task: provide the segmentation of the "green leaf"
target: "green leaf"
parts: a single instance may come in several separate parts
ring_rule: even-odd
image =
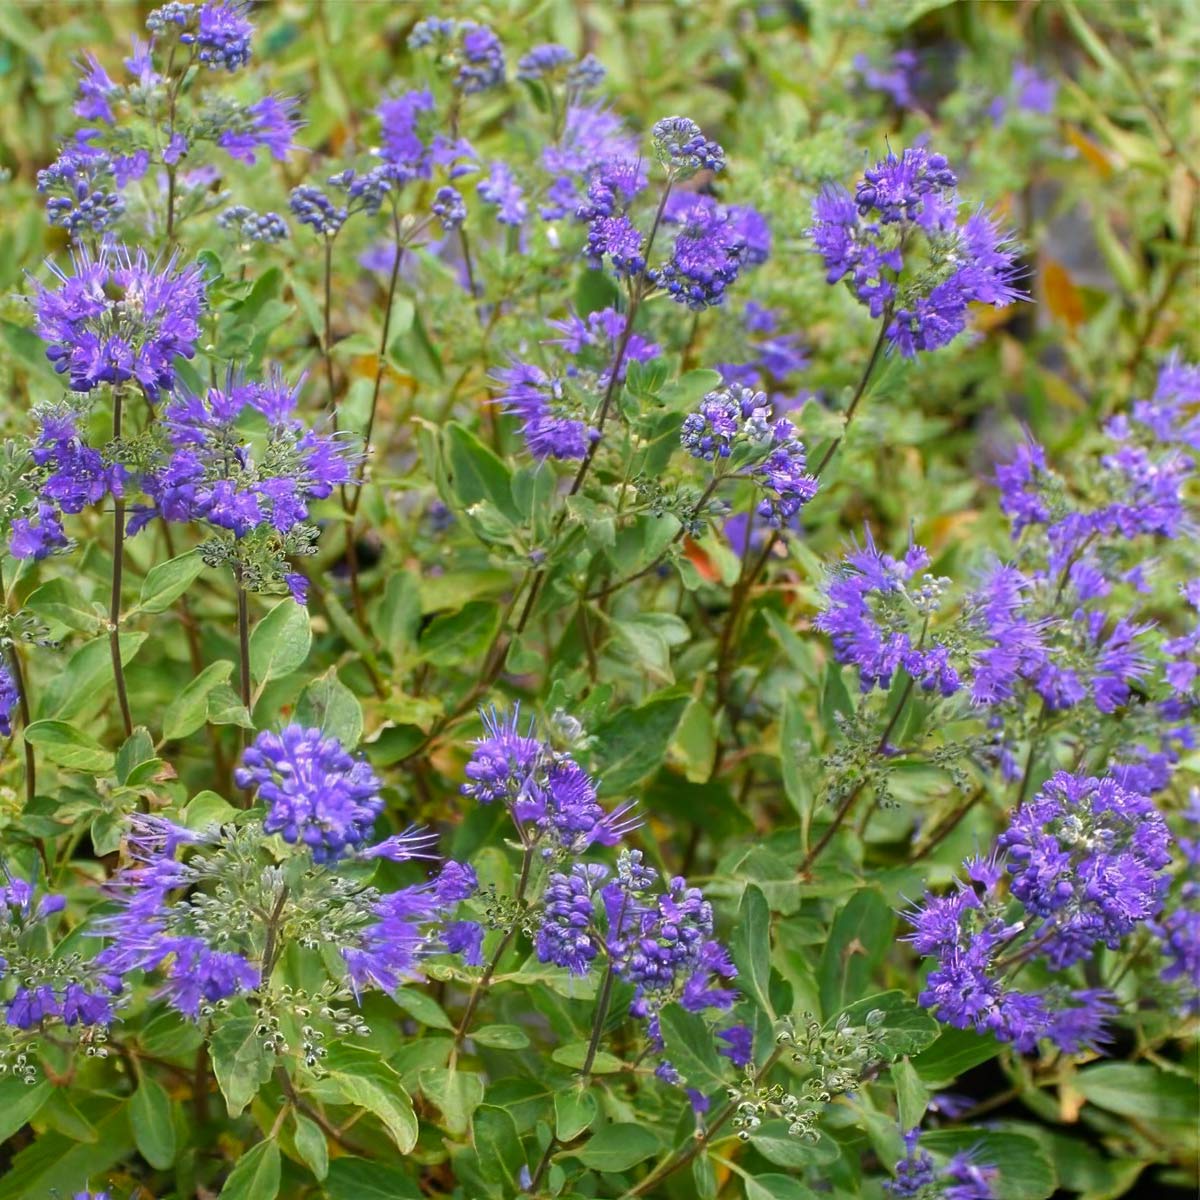
[[[623,1171],[652,1156],[659,1150],[660,1144],[656,1135],[644,1125],[630,1123],[617,1123],[603,1128],[581,1149],[572,1153],[586,1168],[604,1172],[618,1172]]]
[[[666,1057],[683,1075],[690,1086],[707,1093],[725,1086],[728,1076],[715,1049],[711,1032],[702,1018],[686,1011],[676,1004],[671,1004],[661,1012],[661,1030],[666,1046]]]
[[[339,1046],[328,1055],[324,1064],[342,1097],[348,1102],[367,1110],[380,1120],[402,1154],[409,1154],[415,1146],[418,1134],[418,1124],[409,1095],[401,1083],[400,1075],[375,1055],[355,1047]]]
[[[189,736],[204,725],[207,716],[210,693],[221,684],[227,683],[233,673],[233,663],[227,660],[219,660],[208,665],[184,687],[182,691],[168,704],[163,714],[162,734],[166,740],[177,740]]]
[[[500,626],[501,615],[497,604],[487,601],[472,601],[456,612],[437,616],[428,624],[420,639],[419,648],[420,658],[437,666],[452,666],[482,654],[492,642]]]
[[[977,1129],[933,1130],[922,1135],[921,1146],[934,1154],[949,1158],[958,1153],[971,1153],[973,1161],[997,1167],[999,1174],[991,1186],[996,1200],[1045,1200],[1056,1191],[1057,1181],[1053,1165],[1034,1138],[1015,1133]]]
[[[63,767],[96,775],[108,774],[113,768],[115,759],[113,754],[94,740],[64,721],[54,720],[35,721],[25,729],[24,736],[26,741],[40,750],[45,757]]]
[[[418,1076],[421,1091],[442,1113],[446,1130],[455,1137],[463,1137],[469,1128],[472,1116],[484,1099],[484,1083],[482,1077],[473,1073],[437,1067],[421,1069]]]
[[[1112,1062],[1086,1067],[1074,1075],[1074,1086],[1088,1101],[1108,1111],[1148,1122],[1197,1122],[1199,1093],[1196,1084],[1189,1079],[1162,1071],[1150,1064]]]
[[[140,1154],[157,1170],[166,1170],[173,1165],[176,1154],[176,1137],[169,1096],[163,1087],[150,1076],[144,1074],[130,1103],[130,1117],[135,1140]]]
[[[881,1056],[888,1060],[906,1055],[915,1055],[933,1043],[938,1036],[940,1027],[934,1018],[900,990],[891,990],[860,999],[829,1019],[826,1024],[830,1028],[840,1015],[846,1015],[851,1026],[864,1026],[871,1012],[883,1013],[883,1019],[876,1027],[877,1047]]]
[[[486,1047],[506,1049],[523,1049],[531,1044],[527,1035],[519,1026],[496,1024],[482,1027],[471,1032],[470,1037],[476,1044]]]
[[[77,586],[70,588],[64,580],[54,579],[44,584],[29,595],[23,606],[49,621],[56,621],[69,628],[90,635],[95,635],[101,631],[102,619],[95,608],[85,607]]]
[[[1001,1046],[992,1035],[983,1036],[971,1030],[963,1030],[942,1026],[937,1040],[912,1059],[912,1064],[920,1078],[931,1087],[947,1086],[968,1070],[995,1057],[1000,1053]]]
[[[31,1086],[15,1075],[0,1079],[0,1143],[6,1142],[25,1124],[34,1117],[53,1092],[52,1085],[44,1079]]]
[[[554,1097],[555,1117],[555,1130],[558,1140],[565,1144],[575,1140],[593,1124],[598,1112],[598,1106],[596,1098],[592,1091],[576,1087],[556,1092]]]
[[[456,1028],[435,999],[425,993],[412,988],[400,988],[394,993],[393,998],[396,1004],[422,1024],[429,1027],[452,1031]]]
[[[628,791],[659,767],[689,700],[688,695],[673,691],[658,695],[636,708],[624,709],[596,730],[599,791],[606,796]]]
[[[189,830],[202,831],[214,825],[222,825],[233,820],[238,811],[225,798],[210,790],[199,792],[184,808],[184,824]]]
[[[303,665],[309,653],[312,637],[307,609],[289,598],[282,601],[266,614],[254,629],[250,639],[251,674],[254,679],[261,683],[289,674]]]
[[[854,893],[835,917],[821,957],[818,974],[822,1012],[827,1015],[834,1014],[866,993],[873,977],[892,943],[894,914],[880,892],[872,888],[862,888]]]
[[[421,603],[417,578],[409,572],[397,571],[389,576],[373,627],[383,647],[391,656],[398,667],[406,661],[417,641],[421,619]]]
[[[325,1180],[329,1170],[328,1145],[325,1134],[315,1122],[298,1111],[293,1111],[293,1118],[295,1126],[294,1140],[297,1153],[318,1180]]]
[[[146,613],[159,613],[165,611],[185,592],[204,569],[204,562],[196,551],[189,552],[153,566],[147,573],[143,581],[137,608]]]
[[[811,728],[798,698],[788,697],[784,702],[782,716],[780,754],[785,793],[800,818],[805,847],[808,841],[808,832],[812,816],[814,796],[812,784],[813,766],[812,762],[813,742]]]
[[[278,1194],[281,1183],[281,1158],[278,1145],[275,1140],[269,1139],[257,1143],[242,1155],[231,1172],[219,1194],[219,1200],[273,1200]]]
[[[473,1141],[482,1174],[489,1181],[505,1185],[505,1194],[519,1190],[519,1176],[525,1157],[514,1120],[506,1109],[490,1105],[483,1105],[476,1111],[473,1123]]]
[[[347,1156],[337,1158],[330,1165],[324,1188],[331,1200],[420,1200],[423,1195],[416,1183],[402,1170],[362,1158]]]
[[[577,1042],[556,1048],[551,1055],[552,1061],[575,1070],[581,1070],[587,1056],[588,1042]],[[591,1069],[592,1074],[607,1074],[623,1071],[625,1064],[621,1059],[610,1053],[600,1050],[595,1056]]]
[[[746,1200],[814,1200],[815,1193],[798,1181],[787,1176],[778,1174],[766,1174],[746,1179]]]
[[[138,727],[122,745],[115,759],[115,771],[118,782],[123,785],[129,785],[134,773],[150,764],[158,764],[153,742],[147,730],[143,727]]]
[[[923,1118],[929,1099],[929,1092],[921,1080],[908,1058],[903,1058],[893,1063],[890,1069],[892,1080],[896,1090],[899,1128],[906,1131],[917,1127]]]
[[[236,1016],[228,1019],[216,1026],[211,1037],[210,1050],[214,1074],[232,1117],[238,1117],[269,1078],[273,1068],[272,1057],[263,1046],[262,1039],[255,1033],[256,1019],[246,1016]]]
[[[770,999],[771,945],[771,922],[769,906],[761,890],[753,884],[748,884],[743,894],[730,947],[738,972],[739,988],[752,998],[767,1015],[773,1018],[775,1014]]]
[[[522,519],[512,497],[510,471],[505,462],[461,425],[452,422],[445,428],[444,437],[445,453],[453,494],[464,509],[485,501],[515,525]]]
[[[336,737],[347,750],[354,750],[363,732],[363,717],[361,705],[353,693],[338,679],[334,668],[330,668],[327,672],[306,686],[297,703],[295,719],[304,726],[319,728],[325,735]]]
[[[111,685],[113,672],[110,639],[106,636],[94,640],[80,647],[70,658],[65,668],[44,691],[39,711],[54,715],[62,720],[71,720],[95,703],[97,696],[102,695]],[[143,631],[121,633],[119,640],[122,665],[128,665],[149,636]]]

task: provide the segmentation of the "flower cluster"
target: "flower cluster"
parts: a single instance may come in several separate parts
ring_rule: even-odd
[[[251,57],[251,43],[254,27],[247,17],[249,5],[235,0],[207,0],[201,4],[173,2],[152,11],[147,19],[147,29],[160,38],[174,33],[180,44],[188,47],[198,61],[213,70],[222,69],[232,72],[248,64]]]
[[[773,528],[783,528],[816,494],[819,482],[807,470],[806,451],[787,419],[775,419],[765,393],[739,384],[732,384],[706,395],[696,410],[685,418],[681,431],[681,446],[694,457],[711,461],[731,457],[737,448],[743,449],[751,464],[742,472],[764,493],[755,514]]]
[[[492,29],[475,21],[430,17],[417,22],[408,38],[409,50],[435,49],[438,68],[452,74],[454,87],[464,94],[475,94],[503,85],[505,78],[505,58],[500,40]]]
[[[64,228],[73,239],[85,233],[101,234],[113,227],[125,211],[125,202],[117,188],[113,160],[104,152],[68,147],[62,151],[57,159],[37,174],[37,190],[49,196],[45,209],[50,223]]]
[[[907,916],[915,932],[908,937],[919,953],[936,958],[919,1001],[947,1025],[992,1033],[1022,1052],[1033,1052],[1044,1038],[1069,1054],[1093,1047],[1107,1039],[1106,1022],[1115,1012],[1111,999],[1102,989],[1075,989],[1057,981],[1041,991],[1020,990],[1015,973],[1029,961],[1042,958],[1055,973],[1088,956],[1099,942],[1116,949],[1130,931],[1157,915],[1165,896],[1169,838],[1165,824],[1150,799],[1125,790],[1113,778],[1089,778],[1058,772],[1026,807],[1017,811],[989,857],[972,859],[965,865],[970,883],[959,882],[954,893],[940,897],[929,895]],[[1005,874],[1022,911],[1014,916],[999,891]]]
[[[179,391],[164,409],[162,423],[169,437],[169,451],[162,462],[141,479],[150,504],[140,507],[129,526],[134,533],[156,515],[173,522],[203,522],[239,542],[256,532],[268,541],[278,540],[275,572],[303,601],[302,579],[283,570],[282,553],[310,553],[307,521],[310,504],[352,480],[354,459],[344,441],[306,427],[295,415],[300,385],[292,388],[277,371],[262,383],[229,378],[224,387],[211,389],[202,397]],[[251,429],[265,430],[265,439],[250,441]]]
[[[886,317],[886,339],[906,357],[945,346],[966,328],[968,306],[975,302],[1003,308],[1022,297],[1017,287],[1016,248],[982,209],[973,212],[960,224],[956,179],[944,156],[919,148],[907,148],[898,156],[893,153],[866,171],[853,196],[841,185],[828,185],[815,197],[810,235],[827,268],[827,281],[832,284],[846,278],[859,301],[866,305],[874,318]]]
[[[237,231],[242,241],[269,244],[275,244],[287,239],[289,235],[287,224],[279,214],[270,211],[259,213],[243,205],[229,207],[218,219],[218,224],[224,228]]]
[[[858,667],[862,690],[887,689],[896,670],[901,667],[926,690],[950,696],[961,687],[960,675],[951,662],[948,647],[928,632],[929,617],[937,610],[946,580],[927,576],[914,586],[914,579],[930,565],[926,549],[912,542],[901,560],[878,550],[868,527],[863,548],[855,547],[831,576],[825,588],[825,601],[814,625],[831,637],[837,661]]]
[[[21,1030],[38,1029],[50,1021],[59,1020],[67,1027],[108,1026],[114,1018],[116,1001],[122,990],[121,978],[103,968],[99,961],[85,958],[78,952],[46,953],[47,931],[53,917],[66,907],[65,897],[47,892],[36,898],[35,884],[11,874],[4,866],[0,891],[0,985],[8,985],[4,1016],[9,1027]]]
[[[534,943],[539,961],[563,967],[575,975],[586,975],[597,958],[603,958],[615,976],[634,986],[630,1015],[647,1021],[650,1044],[662,1050],[657,1018],[665,1004],[674,1001],[690,1012],[728,1011],[737,999],[737,991],[722,984],[737,975],[727,950],[713,936],[713,910],[698,889],[690,887],[682,877],[671,878],[658,890],[658,873],[644,863],[640,851],[622,850],[614,876],[600,863],[575,863],[569,871],[552,873],[544,889],[542,917]],[[744,1063],[748,1059],[745,1029],[736,1026],[725,1035],[725,1052]]]
[[[904,1134],[906,1155],[894,1168],[895,1179],[885,1182],[884,1188],[891,1196],[930,1200],[934,1197],[942,1197],[946,1200],[996,1200],[995,1184],[999,1173],[995,1167],[979,1162],[976,1155],[969,1151],[956,1153],[943,1167],[938,1168],[929,1152],[920,1146],[920,1128],[914,1128]]]
[[[115,386],[135,380],[152,400],[175,383],[174,359],[194,356],[205,295],[202,273],[198,266],[180,267],[174,257],[161,264],[151,263],[144,251],[104,245],[95,256],[82,247],[73,253],[71,275],[51,264],[50,268],[59,286],[53,289],[37,284],[35,304],[37,334],[49,345],[46,354],[56,371],[67,376],[72,391],[88,392],[106,383]]]
[[[755,257],[761,263],[769,251],[770,235],[763,218],[752,209],[724,209],[708,197],[676,195],[676,202],[664,211],[664,223],[679,225],[670,259],[647,274],[650,280],[667,291],[675,301],[696,312],[722,303],[727,289],[737,278],[751,254],[747,233],[755,236]]]
[[[504,717],[494,711],[481,713],[486,735],[477,740],[466,768],[467,782],[462,787],[463,794],[483,804],[501,802],[507,807],[526,845],[542,844],[544,856],[580,855],[593,845],[612,846],[639,823],[626,805],[607,811],[598,803],[595,787],[590,778],[568,753],[559,751],[534,736],[532,722],[525,733],[520,732],[520,711],[516,707]]]
[[[262,731],[243,754],[242,765],[234,774],[239,787],[256,790],[257,798],[268,807],[263,826],[267,833],[279,833],[288,843],[307,845],[317,862],[331,861],[368,840],[377,817],[383,810],[380,782],[366,762],[352,757],[335,738],[324,736],[321,731],[292,724],[278,734]]]
[[[450,915],[478,886],[471,868],[449,861],[428,881],[387,893],[345,878],[317,859],[329,846],[323,843],[285,875],[264,856],[263,840],[285,805],[297,814],[301,803],[272,796],[264,823],[192,830],[159,816],[133,815],[127,840],[133,863],[120,871],[110,885],[117,909],[98,923],[95,932],[107,942],[94,962],[118,980],[136,971],[163,973],[162,995],[177,1010],[195,1021],[238,995],[268,988],[276,956],[289,939],[308,950],[330,949],[342,964],[329,983],[356,995],[368,987],[390,991],[419,975],[423,958],[449,949],[441,935]],[[423,856],[431,838],[409,831],[365,852],[368,857],[386,857],[399,862]],[[335,770],[323,780],[327,794],[346,799],[345,777]],[[311,770],[306,774],[307,795],[320,807]],[[326,756],[335,761],[343,751],[335,745]]]

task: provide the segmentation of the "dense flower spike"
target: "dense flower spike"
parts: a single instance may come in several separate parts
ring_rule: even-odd
[[[502,44],[493,30],[486,26],[470,20],[458,21],[430,16],[418,22],[409,36],[408,45],[412,51],[432,47],[436,50],[438,67],[453,73],[454,86],[464,94],[476,94],[503,85],[505,77],[505,62]]]
[[[106,153],[67,149],[49,166],[37,174],[38,191],[49,196],[46,205],[47,217],[51,224],[63,227],[72,238],[79,238],[85,234],[101,234],[113,227],[125,211],[125,203],[117,188],[112,159]]]
[[[628,805],[607,811],[597,802],[595,785],[569,754],[555,750],[535,736],[532,724],[521,734],[519,708],[502,717],[495,711],[481,713],[486,735],[478,740],[466,769],[467,781],[462,787],[463,794],[484,804],[504,802],[527,844],[545,843],[545,854],[580,854],[593,845],[614,845],[640,822],[630,816]]]
[[[571,414],[579,411],[570,401],[563,381],[551,378],[538,366],[515,361],[511,365],[496,372],[495,377],[502,387],[496,401],[520,420],[522,433],[530,453],[537,459],[575,460],[583,458],[596,434],[585,421]]]
[[[1165,822],[1151,800],[1121,788],[1113,778],[1087,778],[1059,771],[1015,814],[996,845],[1007,856],[1011,890],[1029,912],[1044,919],[1048,928],[1039,950],[1055,969],[1088,957],[1097,941],[1115,949],[1134,928],[1159,913],[1168,883],[1161,870],[1168,864],[1170,839]]]
[[[717,142],[705,138],[699,126],[689,118],[674,116],[657,120],[652,131],[652,141],[657,157],[675,178],[686,179],[700,171],[721,172],[725,167],[724,151]]]
[[[243,754],[242,765],[234,774],[239,787],[254,789],[267,808],[263,828],[269,833],[279,833],[288,842],[308,846],[316,862],[330,861],[367,841],[377,816],[384,810],[380,783],[365,761],[353,758],[335,738],[294,724],[284,728],[280,734],[263,731]]]
[[[1041,991],[1019,991],[1016,972],[1030,959],[1043,959],[1055,973],[1091,955],[1098,942],[1116,949],[1137,926],[1144,925],[1160,911],[1166,891],[1169,837],[1161,816],[1147,798],[1130,793],[1110,778],[1086,778],[1059,772],[1027,806],[1016,811],[989,858],[975,858],[966,864],[969,883],[957,882],[955,893],[940,897],[929,895],[907,917],[916,931],[909,938],[918,952],[937,959],[920,999],[943,1023],[990,1032],[1028,1054],[1045,1038],[1068,1054],[1095,1047],[1108,1039],[1106,1024],[1116,1011],[1110,996],[1097,989],[1075,989],[1057,981]],[[1024,908],[1014,916],[997,889],[1007,871],[1013,896]]]
[[[968,306],[974,302],[1002,308],[1023,297],[1017,286],[1016,247],[982,209],[958,223],[957,179],[944,156],[919,148],[907,148],[898,156],[893,154],[866,171],[853,196],[836,184],[821,189],[814,202],[811,238],[826,267],[829,284],[846,278],[860,302],[867,306],[873,317],[889,316],[886,332],[889,342],[907,357],[946,345],[966,329]],[[928,261],[918,266],[918,248]]]
[[[879,551],[868,527],[863,548],[855,547],[827,583],[825,605],[814,624],[832,638],[837,661],[858,667],[862,691],[889,687],[895,671],[902,666],[926,690],[951,696],[961,685],[959,674],[951,664],[945,646],[928,633],[928,619],[937,609],[946,580],[927,577],[918,587],[911,586],[916,576],[930,564],[925,548],[912,543],[901,560]]]
[[[48,344],[47,355],[56,371],[67,376],[72,391],[90,391],[104,383],[118,385],[135,380],[152,400],[175,383],[174,358],[194,356],[204,302],[204,281],[199,266],[180,267],[174,257],[159,266],[151,263],[144,251],[105,246],[94,256],[83,247],[73,253],[71,275],[50,266],[59,286],[53,290],[38,283],[35,304],[38,335]]]

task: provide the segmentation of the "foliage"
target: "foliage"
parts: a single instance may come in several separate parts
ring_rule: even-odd
[[[1108,1197],[1196,1182],[1200,604],[1193,455],[1200,446],[1200,370],[1187,293],[1195,272],[1200,153],[1188,118],[1195,35],[1184,3],[930,2],[335,4],[0,7],[0,100],[8,203],[0,223],[2,421],[0,758],[0,1200],[54,1197],[703,1197]]]

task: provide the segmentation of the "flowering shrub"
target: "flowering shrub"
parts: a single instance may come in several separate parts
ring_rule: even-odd
[[[0,499],[0,1199],[515,1197],[801,1200],[818,1195],[1018,1200],[1169,1192],[1195,1179],[1200,946],[1200,554],[1197,550],[1200,347],[1187,317],[1200,177],[1181,60],[1186,5],[981,4],[263,5],[206,0],[63,16],[52,6],[5,13],[0,94],[9,116]]]

